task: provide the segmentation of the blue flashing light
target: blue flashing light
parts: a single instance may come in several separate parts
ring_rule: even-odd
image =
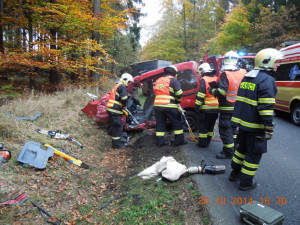
[[[238,52],[239,57],[240,56],[244,56],[247,55],[245,52],[242,51]]]

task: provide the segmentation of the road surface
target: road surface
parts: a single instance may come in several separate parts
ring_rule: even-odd
[[[213,141],[208,148],[201,148],[197,147],[195,142],[189,141],[189,143],[182,147],[188,161],[188,166],[193,166],[200,165],[201,160],[205,160],[207,164],[222,165],[226,165],[226,173],[217,175],[201,174],[193,175],[193,178],[197,184],[200,193],[203,198],[198,200],[206,205],[212,219],[213,225],[237,225],[244,224],[240,221],[239,212],[240,206],[251,199],[264,203],[278,211],[282,212],[285,218],[283,224],[286,225],[300,225],[300,128],[294,125],[287,119],[283,117],[275,117],[275,125],[274,136],[268,143],[268,152],[263,155],[261,162],[255,177],[258,184],[258,188],[247,191],[242,191],[238,189],[239,181],[231,182],[228,179],[230,172],[231,159],[216,159],[216,154],[222,150],[222,143],[217,141]],[[215,140],[220,140],[217,127]],[[197,132],[194,136],[198,136]]]

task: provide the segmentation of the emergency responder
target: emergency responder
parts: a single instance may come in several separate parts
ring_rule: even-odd
[[[255,68],[246,74],[240,85],[238,92],[237,100],[232,118],[232,122],[239,126],[238,141],[239,145],[232,158],[231,166],[232,168],[229,180],[234,181],[240,178],[240,184],[239,189],[243,191],[256,188],[257,184],[253,179],[257,170],[263,153],[267,152],[267,140],[272,139],[274,125],[273,124],[274,111],[273,110],[277,89],[275,81],[271,75],[276,71],[279,65],[276,61],[282,57],[282,55],[277,49],[268,48],[258,52],[255,58]]]
[[[223,148],[221,152],[216,155],[216,158],[221,159],[231,159],[233,155],[234,151],[234,144],[237,134],[237,129],[231,125],[231,119],[237,95],[237,91],[241,81],[247,71],[238,67],[238,61],[239,57],[237,53],[233,51],[228,51],[224,56],[223,62],[223,66],[221,72],[218,76],[217,81],[218,87],[209,87],[209,93],[218,98],[219,104],[219,111],[220,115],[219,120],[219,131],[220,137],[223,143]]]
[[[127,106],[127,97],[128,99],[126,87],[129,85],[129,82],[133,82],[133,78],[130,74],[126,73],[124,73],[111,91],[109,100],[107,104],[107,108],[106,110],[109,115],[110,119],[110,131],[112,138],[112,148],[117,149],[124,149],[125,145],[121,142],[121,138],[123,129],[123,122],[121,118],[123,114],[122,109],[123,108]]]
[[[212,138],[213,134],[214,128],[215,123],[218,117],[218,99],[211,95],[208,91],[209,83],[212,82],[216,82],[217,78],[215,75],[216,71],[212,69],[208,63],[203,63],[198,67],[198,72],[202,77],[200,84],[200,88],[197,94],[195,104],[195,111],[197,112],[199,120],[199,128],[198,147],[208,147]]]
[[[177,78],[177,68],[173,65],[164,68],[164,76],[156,80],[154,88],[155,96],[154,104],[154,108],[156,120],[156,132],[157,146],[161,147],[167,144],[164,137],[165,136],[167,119],[170,121],[174,130],[174,135],[175,136],[174,145],[176,146],[188,143],[184,140],[183,125],[181,119],[181,115],[179,112],[177,105],[181,102],[182,96],[182,91],[181,86]]]

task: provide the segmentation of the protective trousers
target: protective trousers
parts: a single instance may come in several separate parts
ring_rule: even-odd
[[[237,132],[237,131],[236,127],[232,127],[231,122],[232,113],[225,113],[221,112],[220,114],[219,121],[219,131],[220,137],[223,143],[223,150],[224,154],[228,156],[232,156],[234,152],[234,136],[236,136]]]
[[[110,129],[109,133],[111,134],[112,138],[112,148],[118,148],[122,147],[121,137],[123,129],[123,122],[121,118],[121,115],[113,115],[109,114],[110,120]]]
[[[231,162],[232,172],[236,174],[240,174],[240,186],[247,186],[251,185],[257,170],[263,153],[267,152],[267,142],[256,138],[262,135],[262,133],[254,132],[248,132],[240,129],[238,135],[238,142],[239,146],[235,152]]]
[[[165,137],[167,119],[171,122],[173,130],[174,130],[175,141],[175,145],[179,145],[183,143],[184,143],[183,125],[181,119],[181,115],[178,110],[179,109],[168,109],[168,111],[164,111],[156,109],[155,108],[156,126],[156,131],[157,145],[163,145],[165,144],[165,140],[164,135]]]
[[[199,134],[198,141],[199,141],[198,145],[201,147],[206,147],[209,145],[212,138],[214,129],[215,123],[218,117],[218,113],[207,113],[204,111],[199,111],[198,115],[199,121]]]

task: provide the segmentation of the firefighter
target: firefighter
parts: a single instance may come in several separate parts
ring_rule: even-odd
[[[179,112],[177,105],[181,102],[182,96],[182,91],[181,86],[177,78],[177,68],[173,65],[164,68],[164,76],[158,79],[155,83],[154,91],[155,93],[154,108],[156,120],[156,132],[157,146],[161,147],[167,144],[164,137],[165,136],[167,119],[170,121],[174,130],[174,135],[175,136],[174,145],[176,146],[188,143],[184,140],[183,125],[181,119],[181,115]]]
[[[238,140],[239,145],[233,156],[231,164],[232,169],[229,179],[230,181],[234,181],[240,178],[240,184],[239,189],[243,191],[256,188],[257,184],[253,179],[257,170],[263,153],[267,152],[267,140],[272,139],[274,125],[273,124],[275,98],[277,91],[275,81],[271,75],[276,71],[279,65],[276,61],[282,57],[281,53],[275,49],[269,48],[259,51],[255,58],[255,68],[246,74],[240,85],[238,92],[237,100],[231,121],[239,127]]]
[[[112,138],[112,148],[117,149],[124,149],[125,145],[121,142],[121,138],[123,129],[123,123],[122,118],[121,118],[123,114],[122,109],[123,108],[127,106],[127,100],[128,98],[126,89],[129,84],[129,82],[133,82],[133,78],[130,74],[126,73],[124,73],[111,91],[109,100],[107,104],[107,108],[106,110],[109,115],[110,121],[110,131]]]
[[[219,111],[220,115],[219,120],[219,131],[220,137],[223,143],[223,148],[221,152],[216,155],[216,159],[231,159],[233,155],[235,146],[234,145],[235,140],[237,135],[237,129],[231,126],[231,119],[237,95],[237,91],[241,81],[247,71],[238,67],[238,61],[239,57],[237,53],[233,51],[229,51],[224,55],[223,64],[222,70],[217,79],[218,87],[209,87],[209,93],[218,98],[219,104]]]
[[[212,138],[213,134],[214,128],[215,123],[218,117],[218,100],[208,92],[209,82],[216,82],[217,78],[215,75],[216,71],[212,69],[208,63],[203,63],[198,67],[198,72],[202,77],[200,84],[200,88],[197,94],[195,104],[195,111],[197,112],[199,120],[199,128],[198,147],[208,147]]]

